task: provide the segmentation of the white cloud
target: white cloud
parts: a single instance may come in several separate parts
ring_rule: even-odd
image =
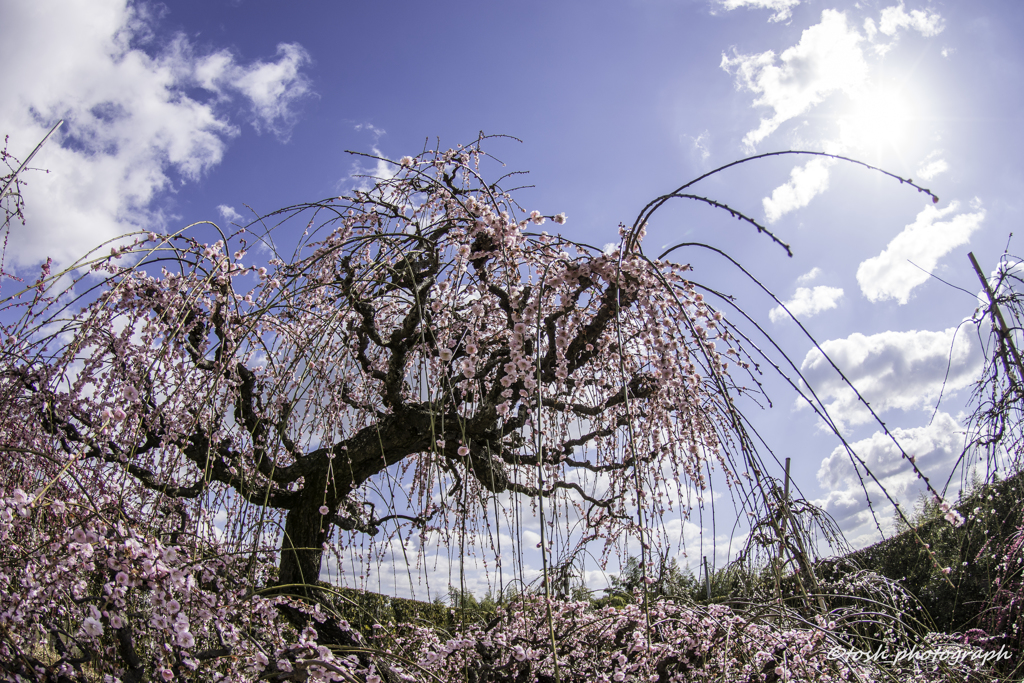
[[[196,61],[195,69],[196,77],[201,86],[227,99],[232,91],[237,91],[249,100],[253,117],[252,122],[257,131],[268,131],[286,139],[295,121],[294,104],[311,92],[309,82],[299,69],[310,61],[309,54],[298,44],[280,44],[277,48],[278,61],[267,63],[260,60],[248,65],[238,65],[229,51],[223,50]]]
[[[394,178],[401,168],[398,164],[387,161],[382,151],[376,147],[372,147],[371,151],[375,158],[372,166],[364,165],[363,158],[358,157],[352,162],[349,174],[337,181],[336,188],[342,193],[356,190],[365,192],[370,190],[380,181]]]
[[[942,159],[936,158],[941,151],[936,150],[929,154],[922,162],[917,171],[917,176],[925,180],[930,180],[949,169],[948,163]]]
[[[276,62],[241,65],[226,51],[197,57],[191,44],[180,35],[158,50],[153,39],[154,23],[141,8],[121,0],[40,0],[29,3],[5,3],[0,10],[0,88],[6,95],[0,103],[0,126],[11,137],[10,150],[23,158],[59,117],[67,121],[59,134],[43,148],[32,164],[52,172],[28,176],[26,192],[28,229],[12,230],[8,255],[22,268],[50,256],[64,264],[96,245],[133,230],[159,228],[164,219],[152,202],[179,180],[194,181],[222,161],[228,140],[241,131],[226,113],[243,101],[251,110],[249,119],[257,128],[284,135],[294,119],[293,104],[309,89],[298,69],[306,59],[300,46],[280,46]]]
[[[370,123],[361,123],[354,126],[355,130],[360,132],[365,131],[369,132],[377,139],[386,134],[386,130],[374,126]]]
[[[784,21],[790,18],[792,13],[792,9],[800,4],[800,0],[719,0],[719,5],[727,11],[733,10],[741,7],[762,8],[771,10],[775,13],[768,20],[772,22]]]
[[[866,18],[863,24],[866,36],[869,41],[873,41],[878,31],[876,22],[871,18]]]
[[[909,29],[915,30],[927,37],[935,36],[944,29],[944,21],[938,13],[916,10],[906,13],[902,1],[898,6],[892,6],[882,10],[878,24],[871,17],[864,20],[864,29],[868,39],[873,44],[871,49],[877,56],[882,57],[892,50],[898,41],[900,30]],[[874,43],[879,33],[893,39],[888,42]],[[942,56],[947,56],[944,50]]]
[[[889,331],[869,336],[857,333],[847,338],[827,341],[821,344],[822,349],[858,390],[878,416],[891,409],[909,410],[932,409],[941,394],[946,395],[973,384],[981,368],[983,358],[979,347],[966,332],[957,333],[956,327],[941,331]],[[869,410],[857,398],[855,393],[836,373],[819,350],[811,349],[802,361],[801,370],[807,382],[837,422],[844,425],[864,424],[872,420]]]
[[[699,155],[702,161],[706,161],[710,156],[710,151],[709,147],[710,139],[710,132],[706,130],[696,137],[689,136],[692,141],[693,148]]]
[[[939,411],[932,422],[926,426],[906,429],[894,428],[892,434],[908,456],[914,457],[917,467],[926,472],[948,472],[962,451],[964,443],[964,429],[952,416]],[[917,479],[912,466],[901,454],[896,445],[883,431],[877,431],[871,437],[851,444],[854,451],[893,496],[903,496]],[[819,483],[827,490],[860,489],[860,482],[849,455],[843,447],[837,447],[821,464],[817,474]]]
[[[808,318],[830,309],[836,308],[839,300],[843,295],[843,290],[840,288],[824,286],[817,286],[812,289],[803,287],[797,289],[793,298],[785,303],[785,307],[797,318]],[[772,322],[789,319],[789,315],[782,306],[777,306],[768,313]]]
[[[822,272],[819,267],[813,267],[810,271],[800,276],[796,280],[798,284],[805,284],[810,282],[814,280],[819,277]]]
[[[816,157],[803,166],[793,168],[790,175],[790,181],[774,189],[771,197],[762,199],[767,222],[775,223],[785,214],[808,205],[813,198],[827,190],[829,181],[829,168],[835,164],[835,159]]]
[[[860,479],[845,448],[838,447],[821,462],[817,475],[820,486],[829,492],[823,506],[846,529],[848,536],[873,535],[874,524],[870,522],[870,514]],[[938,412],[929,425],[907,429],[893,428],[892,433],[906,454],[914,457],[916,466],[927,475],[934,473],[946,474],[952,470],[964,447],[964,429],[954,418],[943,412]],[[912,466],[889,437],[881,430],[868,438],[851,444],[852,449],[878,479],[887,492],[907,511],[912,510],[917,497],[924,488]],[[896,516],[882,496],[878,487],[864,476],[868,491],[875,502],[874,509],[886,521]],[[863,528],[857,529],[857,522],[863,523]],[[857,465],[862,475],[864,469]]]
[[[920,10],[913,10],[908,13],[904,10],[904,6],[902,2],[897,6],[893,6],[883,9],[879,23],[879,29],[884,35],[895,36],[901,29],[908,28],[919,32],[926,37],[931,37],[940,33],[944,28],[944,22],[941,16],[937,13]]]
[[[242,217],[233,207],[225,205],[218,205],[217,208],[223,219],[229,222],[238,222]]]
[[[731,74],[735,71],[737,87],[746,89],[759,95],[753,105],[769,107],[775,112],[771,117],[762,119],[758,128],[747,133],[743,139],[745,145],[751,149],[773,132],[783,123],[806,112],[832,94],[839,91],[854,92],[862,87],[868,75],[868,66],[859,45],[863,39],[856,30],[848,25],[846,15],[836,10],[824,10],[820,23],[805,30],[798,44],[785,50],[777,60],[773,51],[752,55],[735,54],[731,58],[724,54],[720,66]]]
[[[926,281],[930,272],[936,267],[938,260],[955,248],[968,242],[971,234],[980,227],[986,211],[979,208],[974,212],[955,215],[947,221],[939,220],[956,212],[959,207],[958,202],[951,202],[949,206],[941,210],[929,205],[920,212],[913,223],[909,225],[889,243],[882,253],[861,263],[857,271],[857,279],[863,293],[872,303],[894,298],[902,305],[907,303],[913,289]]]

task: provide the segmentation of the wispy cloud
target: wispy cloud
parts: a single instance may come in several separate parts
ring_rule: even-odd
[[[771,196],[762,199],[767,223],[775,223],[785,214],[808,205],[813,198],[827,190],[829,182],[829,169],[837,162],[829,158],[817,157],[803,165],[791,169],[790,181],[774,189]]]
[[[924,159],[917,171],[917,176],[925,180],[930,180],[940,174],[948,170],[948,163],[943,159],[937,158],[941,151],[935,150]]]
[[[806,284],[814,280],[821,275],[822,271],[820,267],[813,267],[810,271],[798,277],[796,281],[799,284]]]
[[[894,238],[880,254],[861,263],[857,271],[857,279],[862,291],[869,300],[873,302],[895,299],[902,305],[908,303],[910,295],[914,288],[926,282],[940,259],[956,247],[966,244],[972,233],[980,227],[986,212],[976,203],[974,212],[954,215],[959,209],[959,203],[954,201],[945,210],[927,205],[917,216],[915,221]]]
[[[233,207],[221,204],[216,207],[223,219],[229,222],[238,222],[242,217]]]
[[[788,20],[792,14],[792,9],[800,4],[800,0],[718,0],[719,6],[728,11],[742,7],[770,9],[773,13],[768,21],[775,22]]]
[[[812,288],[800,287],[796,291],[792,299],[784,303],[785,307],[777,306],[768,313],[772,322],[788,319],[790,314],[798,318],[808,318],[828,310],[836,308],[844,293],[841,288],[822,286]],[[786,313],[787,308],[790,313]]]
[[[820,23],[805,30],[798,44],[787,49],[777,59],[774,51],[745,56],[734,51],[733,57],[724,54],[720,66],[728,72],[735,74],[737,86],[760,96],[752,103],[756,106],[770,107],[773,111],[772,116],[762,119],[758,128],[747,133],[742,140],[750,150],[775,131],[783,123],[803,114],[832,94],[841,91],[852,92],[863,87],[868,75],[868,67],[859,44],[863,39],[857,31],[849,25],[845,13],[834,10],[824,10]]]
[[[374,187],[379,181],[391,179],[399,172],[400,166],[385,160],[385,156],[379,148],[373,147],[370,152],[377,158],[372,160],[373,166],[365,165],[371,160],[358,157],[351,165],[349,174],[337,181],[335,188],[342,192],[347,192],[353,190],[368,191]]]
[[[222,161],[228,141],[241,132],[234,120],[240,103],[246,108],[241,121],[285,137],[295,119],[294,106],[310,89],[300,70],[307,57],[299,45],[280,45],[275,61],[241,63],[227,50],[199,56],[189,40],[180,35],[162,49],[152,48],[153,20],[138,6],[119,0],[78,3],[56,0],[40,0],[30,3],[6,3],[0,11],[0,50],[5,66],[0,75],[0,89],[8,95],[0,102],[0,128],[11,135],[10,151],[26,154],[58,117],[66,120],[61,139],[50,140],[33,163],[52,172],[32,178],[25,192],[31,230],[11,230],[9,255],[21,267],[52,257],[63,264],[104,241],[133,230],[161,227],[164,217],[154,208],[153,199],[179,181],[194,181]]]
[[[354,126],[354,130],[361,132],[369,132],[373,135],[375,140],[386,134],[386,130],[376,127],[370,123],[361,123]]]
[[[696,137],[688,136],[692,142],[693,150],[698,153],[702,162],[707,160],[710,156],[710,139],[711,137],[709,131],[706,130]]]

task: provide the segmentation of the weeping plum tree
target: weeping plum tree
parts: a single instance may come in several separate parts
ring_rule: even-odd
[[[152,235],[91,265],[108,276],[79,311],[39,294],[20,322],[7,328],[3,391],[8,405],[18,404],[20,433],[8,432],[7,441],[31,440],[55,461],[91,465],[98,480],[126,476],[187,518],[216,500],[282,524],[278,584],[308,584],[317,581],[326,544],[334,529],[372,534],[388,522],[424,525],[479,515],[473,503],[489,492],[568,501],[595,531],[643,533],[635,508],[658,509],[670,480],[703,489],[708,461],[720,464],[731,479],[747,465],[732,452],[747,449],[727,369],[745,366],[730,330],[686,276],[689,267],[647,259],[638,249],[641,225],[627,250],[603,252],[534,229],[549,220],[560,225],[565,215],[523,214],[510,195],[478,174],[481,152],[476,147],[403,158],[393,176],[354,196],[279,211],[280,223],[306,229],[291,259],[272,253],[265,267],[253,264],[282,234],[245,229],[206,243],[197,238],[201,225],[171,236]],[[367,487],[386,469],[396,467],[409,479],[409,506],[379,514]],[[440,491],[453,503],[441,510],[434,500]]]
[[[534,501],[541,519],[541,558],[547,563],[545,511],[573,512],[580,544],[630,535],[641,540],[641,574],[655,551],[657,516],[706,490],[711,470],[720,468],[738,496],[770,516],[773,487],[744,429],[730,372],[752,370],[736,329],[707,300],[685,266],[646,257],[641,248],[647,219],[665,202],[681,197],[733,209],[681,189],[652,201],[632,228],[621,228],[621,248],[604,251],[538,230],[547,222],[564,224],[565,216],[526,212],[479,168],[489,161],[477,145],[421,154],[393,164],[394,175],[353,196],[285,209],[228,235],[206,223],[169,235],[146,234],[53,274],[48,262],[36,283],[2,302],[0,361],[0,478],[0,667],[32,680],[87,680],[99,672],[121,680],[399,680],[400,666],[449,680],[593,680],[612,671],[614,679],[685,680],[698,668],[714,678],[730,674],[791,676],[786,648],[797,648],[824,681],[873,676],[875,669],[835,662],[824,654],[832,626],[784,631],[757,627],[724,609],[699,615],[674,606],[628,606],[614,618],[585,612],[581,605],[523,602],[522,613],[449,641],[420,629],[371,655],[340,621],[329,622],[310,598],[331,541],[409,526],[437,532],[477,524],[497,495]],[[281,610],[297,629],[283,628]]]

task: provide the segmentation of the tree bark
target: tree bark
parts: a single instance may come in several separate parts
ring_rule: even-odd
[[[323,545],[327,539],[329,529],[318,509],[317,501],[308,502],[304,499],[301,504],[289,511],[286,517],[284,535],[281,546],[278,586],[292,586],[291,591],[304,595],[309,592],[304,586],[312,586],[318,581],[323,553]]]

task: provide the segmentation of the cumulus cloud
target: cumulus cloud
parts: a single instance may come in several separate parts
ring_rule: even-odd
[[[848,25],[846,15],[836,10],[824,10],[820,23],[805,30],[798,44],[785,50],[777,59],[774,50],[752,55],[745,55],[734,52],[734,56],[722,55],[721,68],[736,76],[737,87],[760,95],[754,102],[755,106],[771,107],[772,116],[762,119],[758,128],[747,133],[742,140],[750,150],[776,130],[783,123],[806,112],[835,92],[853,92],[863,87],[868,74],[868,67],[859,44],[863,39],[855,29]]]
[[[793,298],[785,303],[785,308],[778,306],[774,308],[768,313],[772,322],[788,319],[789,315],[784,309],[788,309],[792,315],[798,318],[808,318],[836,307],[844,292],[841,288],[822,286],[811,288],[801,287],[797,289]]]
[[[930,180],[940,174],[948,170],[949,166],[945,160],[937,157],[941,152],[937,150],[929,154],[922,162],[917,171],[917,176],[925,180]]]
[[[902,29],[908,28],[919,32],[926,37],[931,37],[939,34],[944,28],[944,22],[941,16],[937,13],[920,10],[913,10],[909,13],[905,11],[902,1],[899,5],[888,7],[882,10],[878,30],[885,35],[894,36]]]
[[[175,182],[196,180],[222,160],[228,140],[241,132],[227,112],[237,112],[239,103],[249,108],[245,120],[260,130],[285,135],[293,122],[295,101],[308,93],[308,82],[298,70],[308,58],[298,45],[280,45],[275,61],[240,64],[227,50],[198,56],[189,41],[180,35],[159,48],[154,40],[155,22],[144,10],[123,0],[99,0],[87,3],[67,0],[40,0],[30,3],[5,3],[0,10],[0,58],[6,67],[0,73],[0,88],[6,95],[0,103],[0,125],[10,136],[10,151],[24,157],[59,117],[67,121],[61,132],[44,147],[32,164],[52,171],[46,175],[29,175],[26,191],[28,229],[11,231],[8,254],[19,267],[28,266],[49,256],[65,264],[97,244],[134,230],[160,228],[164,219],[152,202]]]
[[[912,428],[894,428],[891,433],[907,455],[915,458],[915,465],[924,471],[948,471],[962,451],[964,443],[964,429],[952,416],[939,411],[929,425]],[[917,479],[912,466],[901,454],[893,440],[881,430],[868,438],[852,444],[852,449],[893,496],[904,496]],[[849,455],[843,447],[837,447],[820,465],[817,475],[820,484],[824,489],[842,490],[860,489],[860,481]]]
[[[945,210],[928,205],[919,213],[915,220],[890,242],[882,253],[861,263],[857,271],[857,279],[863,293],[872,303],[894,298],[902,305],[907,303],[913,289],[926,281],[940,259],[956,247],[966,244],[973,232],[979,228],[986,212],[975,203],[975,212],[953,215],[959,210],[959,203],[954,201]]]
[[[771,10],[773,13],[769,19],[772,22],[784,21],[789,19],[792,13],[792,9],[800,4],[800,0],[719,0],[719,5],[724,9],[728,11],[742,7],[755,8],[762,8]]]
[[[870,513],[857,469],[863,474],[863,468],[858,465],[856,469],[845,449],[838,446],[821,464],[817,473],[819,484],[829,493],[822,505],[852,537],[858,534],[857,523],[866,524],[859,532],[867,536],[873,535]],[[916,466],[925,473],[947,473],[953,468],[964,447],[964,429],[952,416],[939,411],[929,425],[912,428],[894,428],[891,433],[907,455],[914,457]],[[909,461],[903,457],[896,445],[884,432],[878,431],[869,437],[851,444],[852,449],[867,466],[892,498],[909,510],[924,487]],[[865,476],[868,492],[876,502],[881,498],[881,489]],[[876,504],[875,509],[887,521],[895,516],[894,511]]]
[[[939,13],[914,10],[907,13],[902,2],[898,5],[883,9],[878,22],[871,18],[864,19],[864,27],[868,40],[872,42],[872,51],[879,56],[884,56],[894,47],[898,40],[901,31],[908,29],[917,31],[926,37],[931,37],[941,33],[944,28],[944,21]],[[892,38],[889,42],[874,43],[879,34]]]
[[[771,197],[763,198],[763,206],[768,223],[775,223],[785,214],[808,205],[813,198],[827,190],[829,181],[829,168],[836,162],[832,158],[816,157],[803,166],[799,166],[792,169],[789,182],[774,189]]]
[[[980,348],[969,334],[950,328],[943,331],[888,331],[873,335],[856,333],[847,338],[827,341],[821,344],[821,348],[851,382],[878,415],[893,409],[905,410],[932,409],[939,397],[972,385],[981,369],[983,358]],[[865,424],[872,419],[869,410],[858,399],[854,391],[841,379],[818,349],[811,349],[800,364],[803,375],[838,424],[845,425]]]

